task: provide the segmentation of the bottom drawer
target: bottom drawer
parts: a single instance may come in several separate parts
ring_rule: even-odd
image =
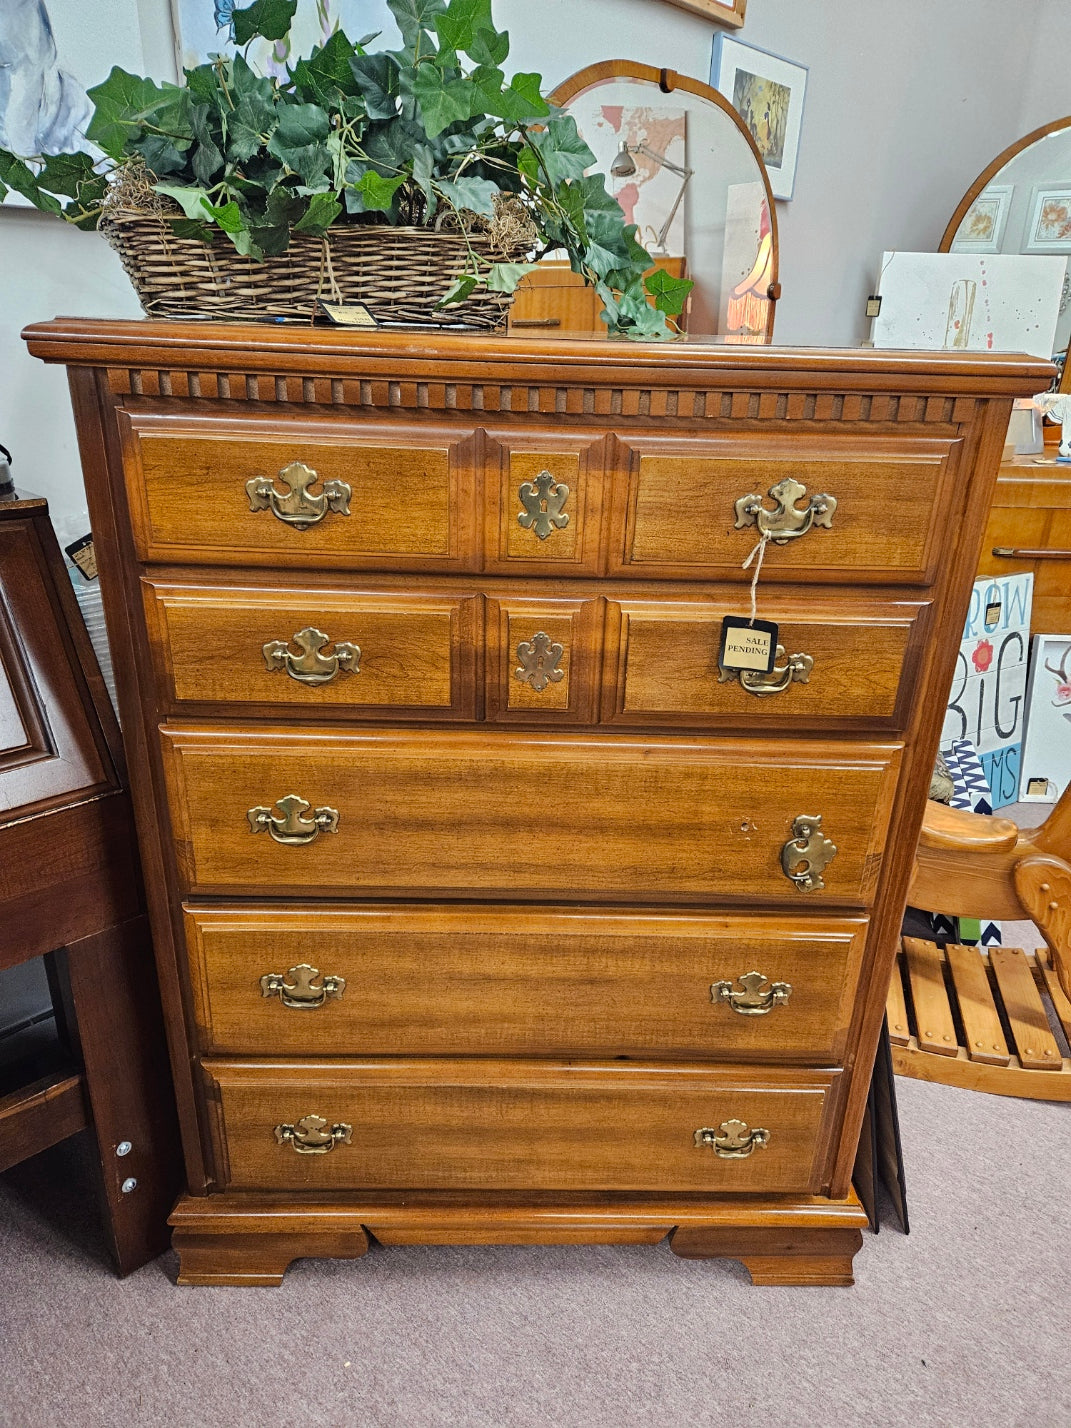
[[[222,1189],[347,1189],[392,1188],[744,1192],[815,1192],[821,1179],[819,1140],[833,1075],[781,1073],[756,1086],[742,1073],[661,1064],[415,1061],[396,1063],[278,1065],[214,1061],[204,1063],[218,1106],[218,1176]]]

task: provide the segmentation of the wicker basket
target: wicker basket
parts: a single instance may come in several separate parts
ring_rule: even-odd
[[[466,301],[438,311],[435,305],[468,264],[469,246],[489,261],[522,261],[528,249],[505,251],[483,233],[438,232],[432,229],[363,225],[338,225],[322,238],[294,233],[286,253],[259,260],[239,255],[227,238],[217,235],[211,243],[176,236],[165,217],[112,210],[100,227],[116,250],[146,313],[151,318],[192,317],[258,321],[311,321],[320,301],[364,304],[378,321],[394,324],[491,330],[504,325],[513,296],[479,287]]]

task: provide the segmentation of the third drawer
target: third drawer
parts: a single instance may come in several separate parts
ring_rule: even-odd
[[[623,913],[558,907],[272,905],[185,905],[184,916],[201,1050],[207,1053],[279,1056],[454,1056],[594,1055],[836,1064],[842,1061],[868,923],[865,918],[660,912]]]

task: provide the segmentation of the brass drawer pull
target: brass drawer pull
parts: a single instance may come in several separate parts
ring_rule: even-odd
[[[807,683],[814,663],[813,657],[805,653],[798,653],[787,657],[787,662],[780,668],[776,667],[768,673],[741,669],[721,669],[718,682],[730,682],[737,678],[744,689],[759,697],[768,696],[784,691],[792,682]],[[784,646],[777,644],[775,661],[786,660]]]
[[[544,329],[557,328],[561,326],[561,317],[547,317],[536,319],[511,319],[509,326],[516,329],[525,328],[540,328]]]
[[[299,964],[290,968],[286,974],[272,973],[260,976],[259,983],[263,998],[278,996],[284,1007],[295,1009],[315,1009],[323,1006],[327,999],[338,999],[342,997],[346,986],[345,977],[325,974],[319,986],[312,985],[320,974],[318,969],[308,964]]]
[[[561,529],[568,525],[570,516],[562,511],[570,492],[569,486],[556,482],[550,471],[544,470],[537,475],[535,482],[525,482],[521,484],[518,494],[524,510],[518,513],[517,521],[524,529],[532,529],[540,540],[546,540],[554,529]]]
[[[739,1159],[749,1157],[755,1150],[766,1148],[770,1138],[770,1131],[764,1128],[749,1128],[746,1123],[736,1119],[730,1119],[720,1125],[717,1131],[710,1128],[698,1128],[693,1135],[696,1147],[710,1147],[719,1158]]]
[[[991,554],[996,558],[1034,560],[1049,559],[1066,560],[1071,559],[1071,549],[1050,549],[1040,548],[1036,549],[1024,548],[994,547]]]
[[[290,1145],[299,1155],[326,1154],[332,1151],[337,1144],[351,1144],[352,1126],[346,1123],[336,1123],[328,1128],[328,1121],[317,1115],[303,1116],[296,1124],[279,1124],[274,1127],[274,1135],[279,1145]]]
[[[563,650],[562,644],[552,642],[544,632],[539,632],[528,642],[521,642],[517,648],[517,657],[522,663],[515,670],[515,677],[531,686],[535,692],[542,693],[549,683],[561,682],[565,672],[559,665]]]
[[[311,843],[321,832],[338,833],[339,812],[327,806],[313,810],[312,820],[300,816],[312,806],[308,801],[296,795],[288,795],[276,800],[274,807],[280,810],[282,816],[276,816],[269,807],[259,806],[247,810],[247,816],[252,833],[268,832],[274,841],[286,845],[300,845]]]
[[[336,642],[334,652],[330,654],[322,653],[330,641],[327,634],[312,627],[307,627],[293,634],[293,643],[299,646],[301,653],[296,655],[290,651],[290,641],[275,640],[265,643],[261,649],[269,672],[283,669],[294,680],[313,687],[329,683],[342,672],[359,673],[360,647],[351,642]]]
[[[311,495],[308,489],[320,479],[317,472],[301,462],[292,462],[278,472],[278,478],[287,489],[282,493],[278,491],[272,478],[263,476],[250,479],[245,487],[252,512],[269,510],[281,521],[300,531],[323,520],[329,511],[348,516],[352,490],[348,483],[335,479],[324,480],[322,493]]]
[[[792,992],[792,985],[785,982],[769,982],[765,975],[756,970],[740,975],[736,979],[741,989],[737,990],[730,981],[718,981],[711,985],[711,999],[715,1004],[728,1003],[734,1012],[747,1016],[759,1016],[768,1014],[774,1007],[787,1004]]]
[[[820,890],[826,887],[821,873],[837,853],[837,848],[821,831],[822,816],[798,815],[793,822],[793,837],[783,845],[781,852],[781,863],[783,872],[801,891],[808,892]]]
[[[806,487],[788,476],[770,488],[769,494],[776,504],[776,509],[771,511],[763,505],[763,497],[753,492],[735,501],[736,530],[755,525],[763,536],[767,536],[776,544],[784,544],[805,535],[813,526],[830,528],[838,504],[836,498],[826,493],[812,495],[804,509],[800,510],[796,503],[806,495]]]

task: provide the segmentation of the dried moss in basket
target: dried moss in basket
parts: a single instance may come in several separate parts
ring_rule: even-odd
[[[492,243],[468,243],[468,263],[440,298],[440,306],[465,302],[478,287],[509,294],[532,264],[492,260],[497,250],[515,253],[523,242],[532,261],[551,249],[564,249],[574,270],[599,291],[611,330],[645,338],[671,335],[666,319],[680,313],[691,283],[661,273],[650,291],[643,276],[653,265],[600,174],[587,172],[596,162],[570,116],[547,105],[536,73],[504,74],[510,40],[493,23],[490,0],[387,0],[403,38],[401,49],[370,52],[371,35],[354,44],[340,31],[277,79],[256,74],[240,52],[184,72],[182,85],[163,84],[116,69],[88,94],[95,110],[86,134],[98,154],[15,155],[0,148],[0,200],[12,189],[82,228],[96,228],[109,211],[156,211],[160,199],[175,236],[211,241],[223,233],[239,253],[256,259],[286,252],[294,234],[319,236],[345,225],[386,225],[489,234]],[[255,39],[286,41],[298,0],[256,0],[231,14],[231,36],[239,47]]]

